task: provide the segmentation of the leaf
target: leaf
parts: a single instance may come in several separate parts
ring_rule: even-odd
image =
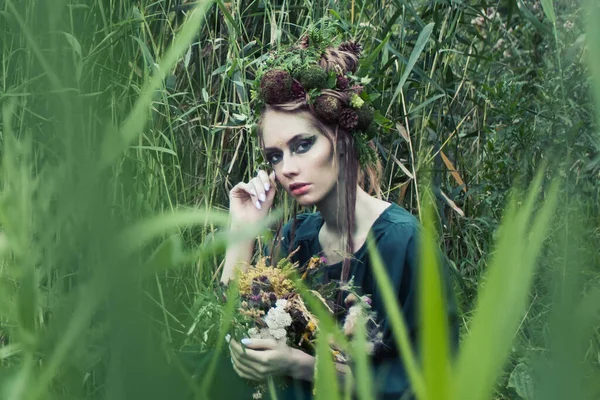
[[[523,0],[517,0],[518,7],[521,14],[533,24],[537,29],[546,34],[552,34],[551,30],[547,26],[540,22],[536,16],[532,14],[528,8],[523,2]]]
[[[151,217],[143,220],[135,224],[119,235],[118,242],[121,249],[135,249],[144,245],[152,239],[179,228],[201,224],[216,224],[225,226],[229,218],[226,213],[214,211],[206,209],[178,210]]]
[[[441,98],[445,97],[445,94],[439,94],[437,95],[432,97],[423,102],[416,107],[411,109],[408,111],[408,115],[413,114],[430,104],[435,101]]]
[[[456,169],[453,164],[443,151],[444,150],[440,150],[440,154],[442,159],[444,163],[455,180],[458,184],[460,186],[462,186],[462,190],[466,193],[467,189],[465,184],[460,175],[456,170]]]
[[[510,374],[508,385],[509,388],[514,388],[516,392],[522,399],[527,400],[535,400],[534,392],[533,379],[531,375],[531,370],[527,365],[523,363],[519,363]]]
[[[316,340],[316,370],[315,383],[314,387],[316,400],[330,400],[340,399],[340,392],[336,369],[329,345],[329,336],[326,331],[320,332]]]
[[[101,167],[107,167],[113,163],[141,133],[147,122],[154,93],[162,86],[166,76],[172,69],[196,37],[198,29],[213,1],[207,1],[199,3],[187,15],[187,19],[162,58],[159,66],[152,77],[145,83],[140,95],[121,127],[117,138],[110,136],[101,144]],[[139,43],[144,43],[135,38]]]
[[[139,38],[134,36],[133,35],[133,39],[138,42],[144,58],[146,67],[150,67],[154,65],[155,61],[146,43]]]
[[[353,374],[356,378],[356,384],[358,396],[361,399],[374,399],[375,395],[373,385],[373,377],[369,358],[365,349],[367,348],[367,333],[365,316],[361,313],[358,317],[356,323],[356,329],[353,342],[352,343],[352,350],[354,365]]]
[[[455,202],[451,199],[440,189],[439,188],[439,192],[442,197],[447,204],[457,213],[462,217],[466,217],[464,212],[461,208],[457,206]]]
[[[552,216],[555,210],[557,198],[557,183],[553,185],[546,197],[546,201],[533,219],[532,216],[543,177],[543,170],[540,170],[529,190],[528,196],[521,208],[517,209],[518,200],[516,196],[511,200],[499,230],[499,239],[487,275],[487,281],[480,290],[475,311],[471,321],[470,334],[462,343],[462,349],[457,360],[456,371],[453,381],[453,399],[467,398],[475,400],[482,400],[490,398],[496,381],[509,354],[515,333],[524,314],[532,282],[536,264]],[[484,358],[481,353],[482,349],[487,350]]]
[[[146,263],[144,267],[144,273],[153,273],[170,269],[175,267],[184,260],[184,255],[182,241],[180,235],[173,235],[161,243]]]
[[[410,179],[414,179],[414,176],[407,167],[405,167],[403,163],[393,154],[388,152],[388,150],[383,146],[379,143],[377,143],[377,146],[380,151],[386,156],[386,155],[390,157]]]
[[[177,153],[170,149],[164,147],[156,146],[130,146],[131,149],[151,150],[153,151],[167,153],[172,155],[177,156]]]
[[[410,56],[409,61],[397,85],[396,91],[389,102],[389,106],[386,112],[387,116],[395,100],[400,93],[404,85],[414,66],[419,58],[425,47],[428,41],[434,27],[435,23],[430,23],[424,27],[419,36],[416,43]]]
[[[193,47],[193,45],[190,45],[184,57],[184,67],[188,69],[189,65],[191,58]]]
[[[420,260],[419,299],[421,320],[420,327],[420,334],[421,352],[423,363],[423,370],[428,399],[444,400],[449,398],[450,392],[449,388],[451,372],[450,367],[449,332],[446,312],[447,308],[445,302],[438,256],[437,235],[434,223],[434,206],[433,195],[428,188],[423,195],[423,231],[421,235],[419,256]]]
[[[396,128],[402,137],[409,143],[410,143],[410,138],[406,129],[401,123],[397,123],[396,126]]]
[[[544,12],[546,16],[551,22],[553,24],[557,23],[556,22],[556,17],[554,8],[553,4],[553,0],[541,0],[542,7]]]
[[[63,31],[62,34],[64,35],[76,54],[80,57],[82,57],[82,53],[81,46],[78,40],[72,35],[68,33]]]
[[[359,61],[360,65],[366,66],[368,68],[363,68],[358,70],[357,76],[362,77],[366,75],[369,66],[373,65],[377,57],[391,37],[391,31],[381,42],[376,48],[372,50],[367,58]]]

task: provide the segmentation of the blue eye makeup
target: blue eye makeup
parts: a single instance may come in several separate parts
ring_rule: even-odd
[[[309,137],[296,137],[288,142],[290,147],[291,153],[296,154],[303,154],[307,152],[311,149],[315,142],[317,137],[314,135]],[[272,166],[280,162],[283,156],[283,152],[277,149],[273,148],[270,150],[266,150],[266,159]]]
[[[314,135],[308,138],[302,139],[301,139],[294,143],[292,148],[294,153],[301,154],[306,153],[311,148],[314,143],[316,139],[316,135]]]

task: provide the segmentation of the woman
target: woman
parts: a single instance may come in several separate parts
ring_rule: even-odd
[[[356,99],[363,87],[350,86],[348,80],[355,72],[361,47],[350,41],[339,46],[317,49],[321,57],[315,62],[330,77],[337,77],[335,84],[320,88],[316,99],[312,81],[296,71],[273,67],[263,75],[259,89],[265,104],[261,107],[258,133],[266,159],[273,169],[270,175],[261,170],[251,181],[238,183],[230,192],[231,231],[264,219],[272,205],[278,186],[284,189],[301,207],[316,207],[317,212],[301,214],[285,225],[282,231],[281,250],[283,254],[296,250],[292,259],[302,265],[315,255],[325,256],[324,279],[346,282],[351,278],[361,293],[372,296],[373,308],[379,316],[383,332],[383,345],[378,347],[372,357],[379,398],[398,398],[409,391],[409,383],[385,317],[385,309],[374,277],[366,247],[367,236],[372,235],[402,307],[403,315],[414,343],[417,337],[417,241],[418,223],[412,215],[399,206],[372,196],[359,184],[367,181],[376,188],[377,163],[360,161],[365,159],[365,131],[372,129],[372,117],[362,121],[354,115],[370,106]],[[252,380],[262,380],[272,375],[291,377],[292,389],[280,396],[286,398],[311,398],[315,357],[271,340],[245,339],[241,343],[229,340],[233,368],[240,377]],[[254,240],[228,247],[221,281],[226,284],[234,275],[234,267],[246,265],[250,262],[254,247]],[[447,285],[450,302],[449,313],[454,343],[457,335],[454,304]],[[297,55],[294,50],[275,58],[282,64]],[[338,364],[340,378],[351,372],[347,366]],[[307,49],[314,44],[305,39],[298,48]],[[312,68],[304,66],[303,71]]]

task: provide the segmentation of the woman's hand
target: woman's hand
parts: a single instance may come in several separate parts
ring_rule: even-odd
[[[301,351],[292,348],[283,343],[270,339],[245,339],[241,340],[246,344],[241,344],[232,339],[228,342],[232,358],[233,368],[240,377],[252,380],[262,381],[270,376],[279,375],[294,375],[294,360],[296,360],[295,353]]]
[[[273,202],[276,190],[275,175],[273,171],[270,176],[264,170],[259,170],[256,177],[246,183],[242,181],[233,187],[229,194],[230,207],[229,210],[232,226],[250,223],[257,222],[265,218]]]

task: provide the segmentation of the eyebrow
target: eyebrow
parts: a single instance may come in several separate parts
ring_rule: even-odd
[[[302,138],[306,135],[312,135],[309,133],[300,133],[298,134],[297,134],[290,139],[288,140],[286,144],[289,146],[292,142],[296,141],[301,138]],[[265,152],[276,151],[280,149],[276,147],[275,147],[269,147],[264,149]]]

